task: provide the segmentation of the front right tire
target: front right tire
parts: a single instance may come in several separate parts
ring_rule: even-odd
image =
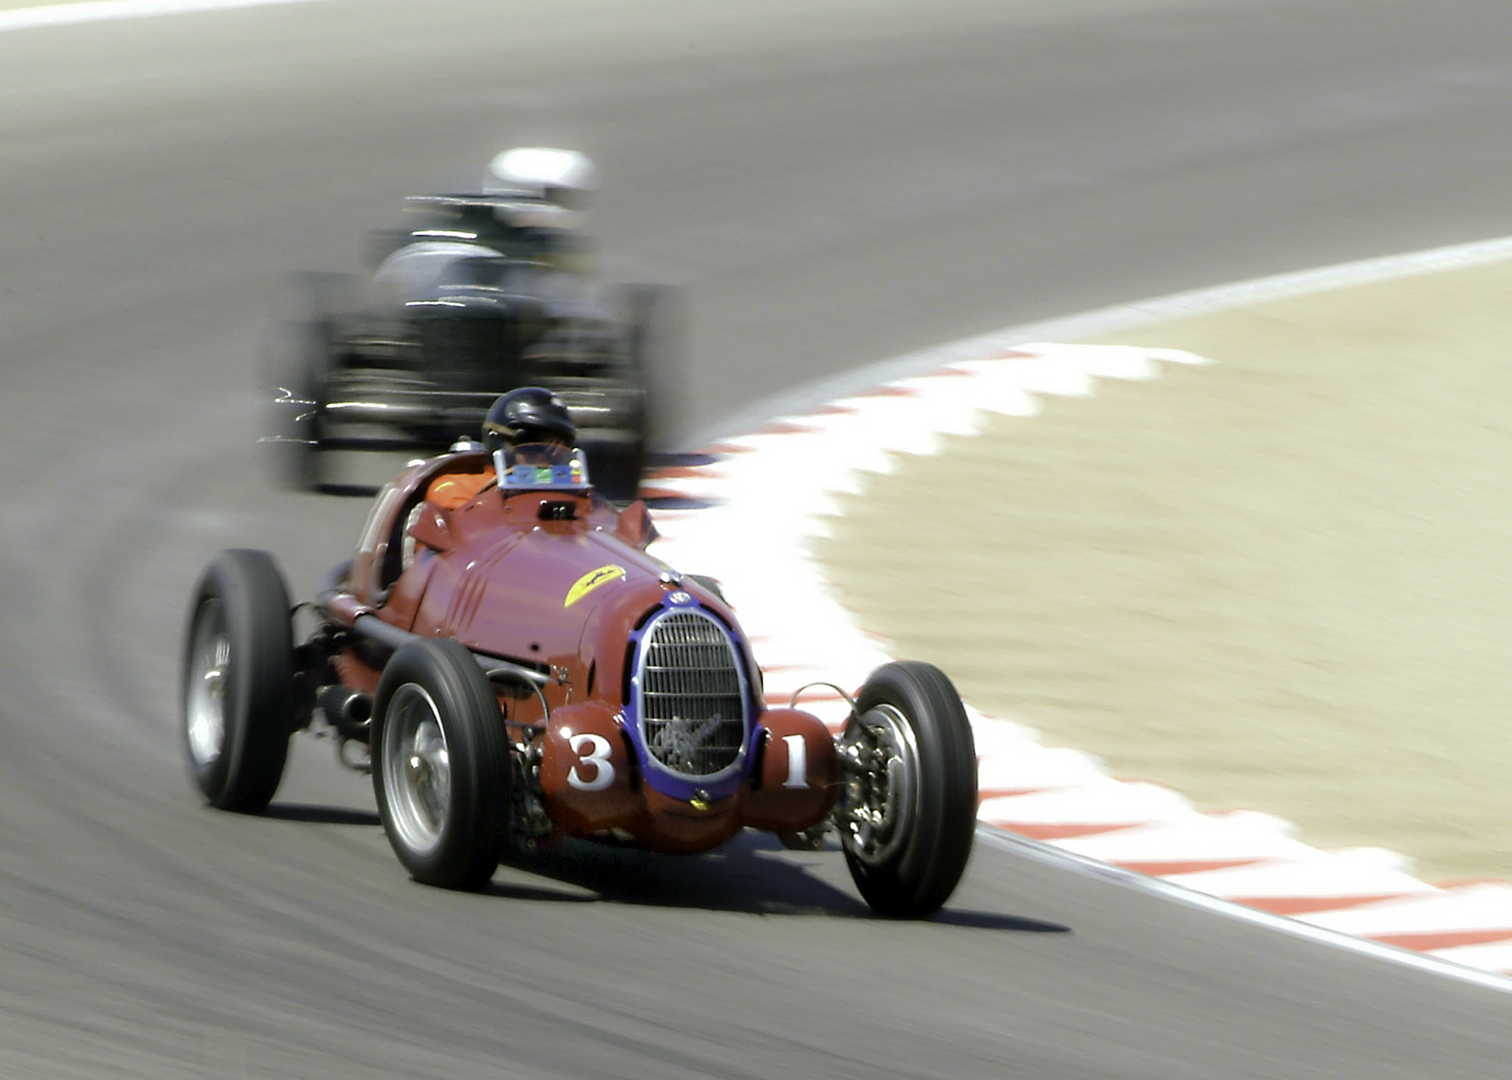
[[[960,698],[949,678],[935,666],[917,662],[893,662],[876,669],[864,685],[838,747],[846,784],[835,817],[844,854],[858,890],[874,912],[894,918],[919,918],[934,912],[949,898],[963,874],[974,840],[978,790],[974,738]]]
[[[686,306],[681,291],[668,286],[651,284],[628,284],[617,287],[617,304],[626,364],[644,393],[645,411],[640,423],[641,442],[648,450],[661,451],[677,444],[684,431],[688,409],[687,390],[690,374],[686,353],[687,323]]]

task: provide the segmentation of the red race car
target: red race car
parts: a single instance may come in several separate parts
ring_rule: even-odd
[[[834,829],[862,897],[878,913],[899,917],[927,916],[952,895],[971,853],[977,801],[975,750],[969,722],[951,681],[933,665],[903,661],[880,666],[852,697],[850,717],[838,739],[808,711],[766,705],[759,668],[738,622],[713,581],[676,572],[645,551],[655,532],[643,503],[619,510],[592,492],[580,453],[551,451],[532,461],[476,447],[417,464],[378,494],[354,557],[335,568],[314,603],[318,626],[297,645],[287,587],[268,553],[226,550],[205,569],[192,601],[183,664],[184,739],[192,778],[209,804],[253,814],[266,808],[280,783],[292,732],[317,725],[334,727],[345,763],[371,774],[382,823],[398,859],[418,882],[453,888],[482,888],[504,856],[529,854],[565,836],[685,854],[711,850],[745,827],[773,832],[790,846],[814,849]],[[448,510],[433,498],[439,477],[481,480],[479,494]]]

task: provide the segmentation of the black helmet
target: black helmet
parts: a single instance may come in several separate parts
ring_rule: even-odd
[[[523,387],[501,395],[490,408],[483,424],[482,435],[487,450],[492,453],[504,447],[527,443],[559,440],[570,446],[576,442],[576,429],[563,398],[541,387]]]

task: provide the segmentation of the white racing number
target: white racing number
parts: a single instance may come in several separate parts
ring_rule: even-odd
[[[805,737],[801,734],[792,734],[781,738],[787,747],[788,759],[788,775],[782,787],[786,788],[807,788],[806,747]]]
[[[610,759],[611,745],[607,739],[599,735],[590,733],[579,733],[570,737],[569,746],[581,758],[570,770],[567,778],[569,785],[578,790],[590,792],[603,790],[613,783],[616,775],[614,767]],[[593,776],[585,780],[579,770],[584,763],[594,766]]]

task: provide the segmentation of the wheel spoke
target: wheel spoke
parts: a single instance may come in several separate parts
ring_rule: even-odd
[[[906,838],[917,786],[918,758],[911,728],[905,718],[891,705],[881,705],[852,720],[843,737],[840,757],[848,778],[836,817],[842,843],[859,859],[873,864],[887,860]]]
[[[420,725],[416,732],[410,761],[409,776],[418,807],[424,813],[432,830],[439,830],[450,800],[450,783],[449,760],[445,741],[438,724],[432,720],[427,720]]]
[[[406,845],[418,851],[430,850],[439,844],[451,806],[451,780],[449,754],[436,703],[424,689],[411,682],[394,691],[383,735],[385,745],[383,776],[395,826]]]

